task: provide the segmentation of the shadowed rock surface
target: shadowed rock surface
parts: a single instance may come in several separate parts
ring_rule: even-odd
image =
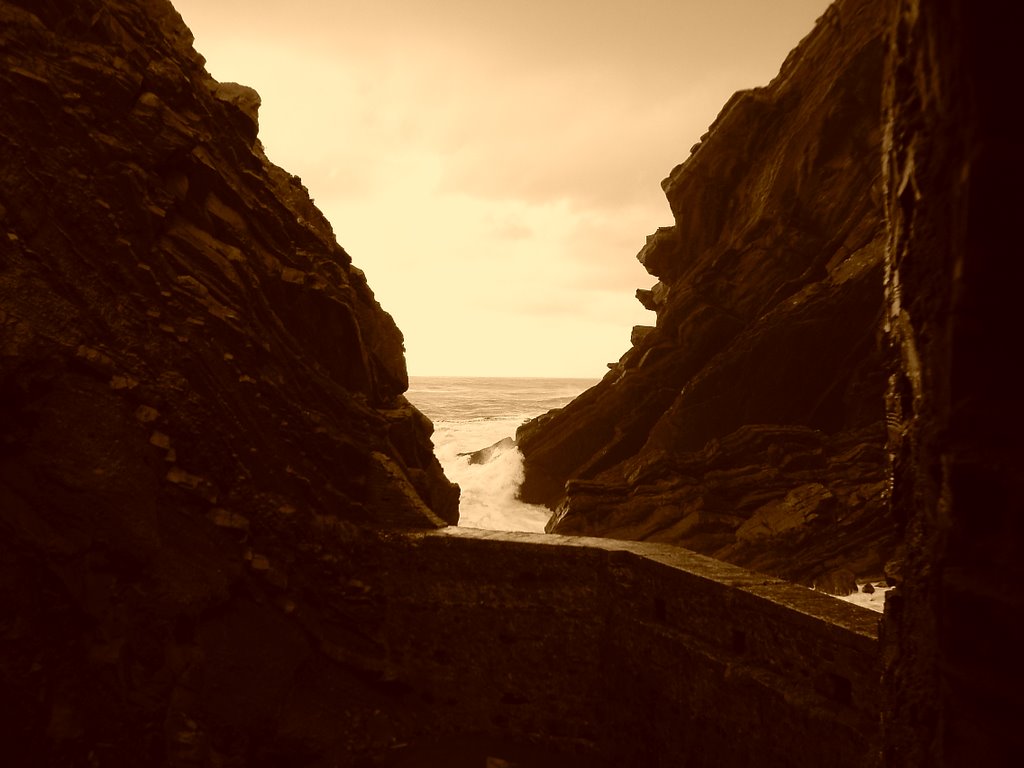
[[[1024,682],[1024,466],[1022,376],[1017,348],[1023,327],[1018,290],[1024,279],[1024,264],[1018,256],[1024,161],[1015,93],[1020,83],[1018,40],[1024,17],[1021,5],[994,6],[966,0],[900,0],[895,3],[885,82],[885,199],[889,233],[886,290],[888,324],[894,351],[887,405],[892,427],[889,448],[893,457],[892,513],[906,532],[900,582],[888,599],[883,626],[883,765],[891,768],[1017,765],[1024,759],[1022,686]]]
[[[880,576],[894,544],[893,526],[886,513],[884,388],[886,379],[881,339],[882,263],[885,238],[880,199],[880,94],[887,6],[877,0],[843,0],[832,7],[788,58],[770,86],[736,93],[688,158],[662,183],[676,223],[651,235],[637,257],[659,282],[637,299],[657,315],[656,328],[634,328],[632,347],[599,383],[567,406],[522,426],[516,438],[526,460],[521,499],[554,509],[548,531],[672,543],[807,584],[836,585],[835,571],[853,572],[860,579]]]
[[[204,764],[228,753],[260,765],[293,740],[292,760],[333,729],[356,741],[374,738],[359,723],[374,698],[365,688],[381,677],[380,648],[354,616],[364,595],[351,554],[384,529],[437,527],[457,521],[458,489],[446,480],[430,446],[431,423],[407,402],[403,339],[299,181],[268,161],[257,138],[258,95],[251,88],[211,80],[177,12],[165,0],[0,1],[0,175],[0,719],[7,765],[111,765],[131,754],[135,765]],[[331,728],[297,715],[308,711],[330,713]]]

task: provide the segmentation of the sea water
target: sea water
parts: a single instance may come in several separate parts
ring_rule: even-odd
[[[460,526],[497,530],[542,532],[551,512],[546,507],[519,502],[515,497],[523,476],[522,455],[514,445],[496,450],[486,464],[471,464],[468,454],[493,445],[506,438],[514,438],[516,430],[525,421],[565,405],[582,392],[598,382],[592,379],[538,378],[429,377],[410,377],[409,400],[434,423],[433,439],[435,452],[449,479],[461,486]]]

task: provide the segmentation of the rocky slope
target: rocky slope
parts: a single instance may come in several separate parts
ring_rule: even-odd
[[[293,756],[325,733],[370,739],[368,729],[350,721],[373,704],[365,686],[380,677],[382,648],[354,618],[365,590],[352,559],[382,529],[437,527],[457,521],[458,489],[445,479],[430,444],[431,424],[402,397],[407,384],[402,337],[297,179],[267,161],[257,137],[258,94],[245,87],[211,80],[178,14],[167,0],[1,0],[0,5],[0,175],[0,727],[10,764],[218,764],[216,755],[241,755],[254,766],[288,741]],[[320,732],[310,712],[331,712],[336,722]],[[316,703],[331,689],[330,705]]]
[[[880,576],[895,539],[886,512],[885,369],[881,343],[883,230],[880,199],[880,90],[887,12],[879,0],[841,0],[828,10],[767,87],[736,93],[691,154],[662,184],[676,221],[651,235],[637,257],[659,282],[637,298],[657,315],[655,327],[634,329],[631,348],[600,383],[565,408],[524,425],[517,436],[527,470],[520,497],[555,509],[548,531],[676,543],[732,562],[842,592],[857,578]]]

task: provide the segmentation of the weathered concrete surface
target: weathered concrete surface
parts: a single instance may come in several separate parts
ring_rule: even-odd
[[[801,587],[671,546],[538,534],[515,534],[451,528],[432,533],[411,535],[382,551],[382,599],[386,605],[381,635],[387,638],[389,676],[414,694],[441,703],[419,738],[473,732],[516,738],[604,765],[771,766],[866,765],[877,749],[877,614]]]

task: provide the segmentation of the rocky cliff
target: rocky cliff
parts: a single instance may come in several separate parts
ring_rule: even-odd
[[[686,160],[662,182],[675,222],[650,235],[637,257],[658,281],[637,298],[656,314],[656,326],[633,329],[632,346],[601,382],[571,404],[525,425],[516,437],[526,460],[522,499],[555,509],[548,531],[674,543],[736,563],[838,591],[848,590],[855,577],[879,576],[895,540],[886,510],[885,371],[882,342],[882,264],[885,236],[881,212],[880,103],[887,7],[877,0],[840,0],[822,17],[768,86],[736,93]]]
[[[401,336],[299,181],[268,161],[257,138],[259,96],[246,86],[214,82],[192,48],[192,36],[167,0],[4,0],[0,2],[0,730],[9,764],[208,764],[217,754],[247,755],[255,765],[284,741],[299,743],[318,727],[301,712],[338,711],[347,702],[369,700],[360,686],[380,675],[380,646],[351,618],[365,592],[351,557],[380,530],[436,527],[457,521],[458,488],[447,483],[428,439],[432,425],[402,397],[407,383]],[[335,693],[327,711],[315,703],[329,689]]]

